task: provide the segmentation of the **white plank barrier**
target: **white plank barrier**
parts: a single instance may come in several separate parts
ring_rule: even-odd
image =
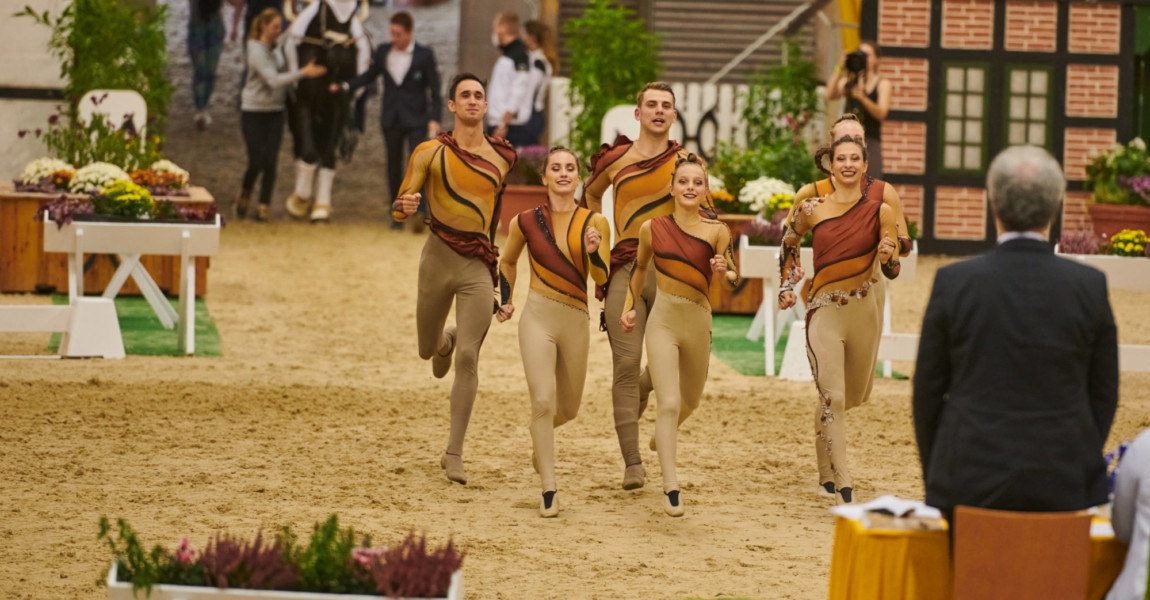
[[[119,254],[121,263],[102,296],[111,302],[129,276],[133,278],[159,319],[167,329],[177,325],[178,349],[185,355],[194,355],[194,335],[195,257],[215,255],[218,251],[221,221],[218,214],[213,224],[154,222],[75,222],[59,227],[44,214],[44,251],[69,254],[69,297],[72,304],[83,295],[83,257],[85,253]],[[180,268],[179,311],[174,310],[157,285],[140,263],[138,258],[145,254],[181,256]]]
[[[0,306],[0,332],[63,332],[58,354],[64,357],[77,358],[83,357],[124,358],[125,353],[113,300],[102,298],[79,298],[67,306]]]
[[[740,238],[740,273],[743,278],[758,278],[763,280],[763,301],[746,335],[749,341],[758,341],[762,335],[764,343],[766,375],[775,375],[774,356],[775,345],[788,323],[794,322],[792,329],[804,320],[805,312],[801,302],[791,309],[780,311],[777,307],[777,298],[779,291],[779,248],[775,246],[751,246],[746,235]],[[878,357],[883,360],[884,377],[892,377],[890,360],[914,360],[917,346],[917,335],[912,343],[907,338],[908,334],[893,333],[890,326],[891,316],[892,287],[900,283],[908,283],[916,277],[918,251],[916,242],[910,254],[901,258],[900,276],[896,279],[887,281],[884,311],[883,337],[879,347]],[[800,261],[806,268],[806,278],[813,276],[813,250],[808,247],[800,248]],[[806,362],[805,345],[802,350],[801,362]],[[795,290],[801,289],[803,282],[795,284]],[[787,353],[791,352],[791,344],[788,339]],[[784,353],[784,366],[789,361]]]

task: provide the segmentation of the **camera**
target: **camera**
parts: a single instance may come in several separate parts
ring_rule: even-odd
[[[867,54],[860,50],[856,50],[847,54],[845,60],[845,70],[853,77],[866,70],[868,59]]]

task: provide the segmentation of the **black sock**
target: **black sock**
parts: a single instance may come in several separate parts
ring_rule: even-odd
[[[675,507],[679,506],[679,490],[673,490],[675,491],[665,492],[665,495],[669,498],[671,506]]]
[[[844,502],[848,503],[852,503],[852,488],[848,487],[838,489],[841,494]]]
[[[831,495],[835,494],[835,487],[833,481],[828,481],[821,484],[822,487]],[[845,488],[848,489],[850,488]]]
[[[542,493],[544,504],[544,508],[549,509],[551,508],[556,491],[552,490],[553,491],[547,491]]]

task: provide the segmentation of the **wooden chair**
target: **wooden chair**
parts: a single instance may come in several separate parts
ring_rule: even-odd
[[[1049,600],[1082,600],[1086,596],[1089,564],[1091,516],[1087,512],[1035,513],[991,510],[959,506],[955,512],[954,547],[954,600],[1036,599]]]

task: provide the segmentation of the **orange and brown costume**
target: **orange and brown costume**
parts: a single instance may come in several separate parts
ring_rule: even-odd
[[[718,254],[724,257],[729,272],[738,274],[734,259],[730,231],[721,221],[704,219],[690,227],[691,234],[681,228],[671,214],[651,219],[641,229],[634,276],[629,287],[626,310],[630,310],[637,294],[641,293],[645,271],[653,261],[659,300],[651,310],[645,333],[648,367],[656,396],[657,408],[655,437],[663,475],[664,491],[679,490],[675,465],[678,426],[690,416],[699,404],[708,373],[711,335],[711,310],[708,295],[714,273],[710,260]],[[737,278],[726,280],[729,285],[737,285]],[[626,335],[638,335],[635,331]]]
[[[585,381],[589,347],[588,306],[588,276],[600,285],[606,282],[609,247],[603,242],[594,253],[585,248],[585,232],[592,227],[604,235],[609,229],[606,217],[579,206],[572,211],[553,212],[549,203],[521,213],[511,223],[500,266],[502,304],[512,301],[518,258],[523,248],[527,247],[530,264],[530,291],[519,321],[519,343],[532,406],[530,426],[538,471],[544,492],[556,489],[555,474],[554,428],[574,418],[580,406]]]
[[[607,330],[612,350],[614,379],[612,389],[615,426],[626,466],[642,464],[638,444],[638,419],[641,413],[641,401],[651,389],[649,375],[640,369],[643,349],[642,341],[648,314],[654,302],[656,291],[653,272],[636,304],[636,336],[624,336],[618,323],[626,300],[627,284],[611,287],[609,282],[617,276],[629,282],[637,251],[639,230],[649,219],[672,214],[674,203],[669,190],[676,160],[687,156],[690,152],[672,140],[658,156],[643,156],[630,139],[620,135],[613,145],[603,145],[591,162],[592,172],[585,183],[581,205],[598,212],[602,211],[602,197],[608,188],[612,187],[614,234],[607,285],[600,288],[597,296],[605,300],[602,326]],[[709,195],[703,201],[703,211],[714,217],[713,203]]]
[[[799,263],[799,242],[805,233],[813,231],[814,274],[805,284],[801,295],[807,307],[806,326],[808,354],[819,395],[816,411],[816,446],[820,483],[833,481],[837,490],[852,487],[846,458],[845,412],[868,399],[872,387],[883,316],[880,290],[871,289],[883,277],[892,279],[898,275],[897,259],[881,266],[877,259],[877,247],[884,236],[897,240],[898,231],[894,209],[882,200],[885,183],[869,180],[863,184],[863,193],[858,201],[848,204],[830,201],[831,195],[810,198],[797,205],[783,241],[781,290],[786,291],[793,285],[792,276]]]
[[[489,327],[494,306],[498,306],[494,293],[497,276],[497,250],[493,243],[495,230],[498,224],[504,178],[515,162],[515,151],[504,139],[487,136],[479,151],[471,152],[460,147],[451,133],[446,132],[419,145],[413,153],[400,189],[400,197],[427,189],[430,231],[420,259],[416,316],[420,356],[428,360],[436,353],[445,356],[454,349],[455,374],[451,394],[451,430],[447,450],[449,454],[460,455],[478,384],[477,364],[480,347]],[[444,331],[453,300],[456,305],[456,330],[453,338]],[[394,210],[393,216],[397,222],[407,219],[405,212]]]

